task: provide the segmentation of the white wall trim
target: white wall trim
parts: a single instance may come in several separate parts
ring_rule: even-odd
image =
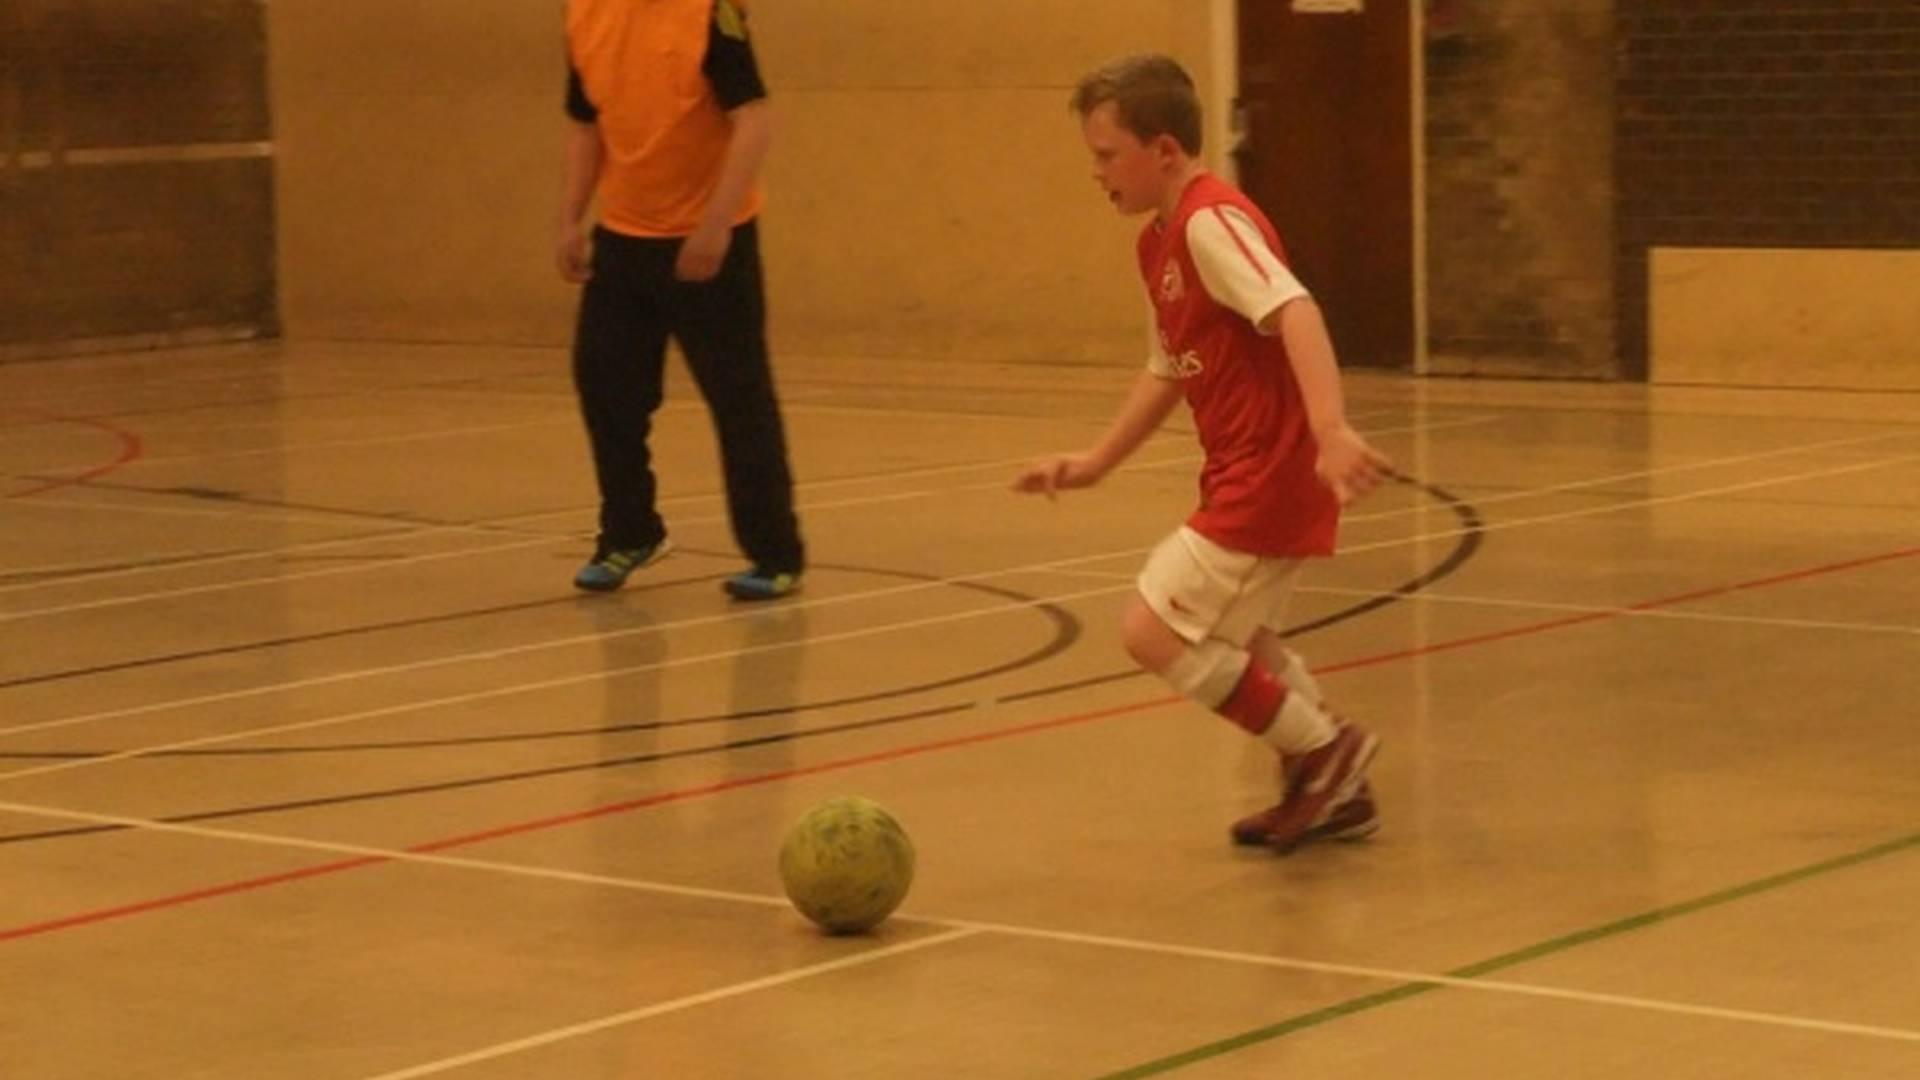
[[[270,158],[274,152],[273,143],[264,141],[198,143],[144,146],[82,148],[53,151],[33,151],[19,153],[8,159],[7,166],[23,169],[43,169],[60,167],[104,166],[128,164]]]
[[[1425,123],[1424,6],[1421,0],[1409,0],[1410,74],[1411,199],[1412,284],[1414,348],[1412,370],[1416,376],[1428,374],[1430,369],[1428,321],[1429,309],[1427,290],[1428,237],[1425,207],[1426,171]]]

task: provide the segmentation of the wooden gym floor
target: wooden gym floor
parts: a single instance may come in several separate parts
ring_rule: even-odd
[[[1264,752],[1126,664],[1112,622],[1142,553],[1188,509],[1197,454],[1183,417],[1102,488],[1050,504],[1005,490],[1019,462],[1090,441],[1122,396],[1132,370],[782,361],[781,376],[813,565],[803,594],[774,606],[730,606],[716,586],[736,568],[706,416],[677,381],[655,439],[676,554],[609,597],[568,587],[593,525],[594,492],[560,350],[301,344],[108,356],[0,366],[0,1077],[26,1078],[1231,1077],[1920,1077],[1920,396],[1349,378],[1351,413],[1412,478],[1351,511],[1341,557],[1311,568],[1295,606],[1296,641],[1342,709],[1380,731],[1383,830],[1374,841],[1277,856],[1229,848],[1225,824],[1271,796]],[[807,805],[841,792],[877,798],[916,838],[920,876],[901,913],[868,938],[824,939],[784,904],[773,862],[782,831]]]

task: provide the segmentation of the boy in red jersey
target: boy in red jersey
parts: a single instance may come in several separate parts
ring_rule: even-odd
[[[1233,824],[1234,841],[1289,851],[1309,839],[1362,837],[1378,827],[1365,771],[1378,746],[1374,735],[1328,713],[1302,660],[1280,643],[1281,620],[1302,559],[1332,554],[1340,506],[1377,486],[1387,462],[1348,425],[1334,352],[1318,307],[1286,265],[1277,233],[1260,210],[1234,186],[1208,173],[1199,161],[1201,112],[1190,76],[1171,58],[1151,54],[1117,60],[1081,80],[1071,100],[1094,160],[1094,176],[1120,213],[1154,215],[1137,242],[1140,269],[1153,307],[1153,340],[1147,364],[1114,422],[1090,450],[1037,461],[1016,479],[1015,490],[1045,494],[1094,485],[1150,436],[1184,397],[1190,407],[1205,454],[1199,508],[1150,554],[1122,618],[1122,637],[1130,656],[1192,699],[1273,745],[1281,756],[1279,803]]]

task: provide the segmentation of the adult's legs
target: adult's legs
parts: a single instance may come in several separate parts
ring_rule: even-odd
[[[649,547],[665,538],[665,529],[656,507],[657,489],[648,446],[652,415],[661,404],[666,344],[670,325],[662,304],[672,280],[673,242],[627,237],[599,229],[594,236],[594,276],[583,286],[574,344],[573,375],[590,444],[601,498],[599,547],[603,550]]]
[[[710,409],[721,453],[731,521],[737,543],[756,568],[770,573],[797,573],[805,567],[804,549],[793,507],[793,483],[765,335],[765,301],[756,225],[737,226],[720,272],[709,282],[679,283],[674,295],[673,332],[683,349],[692,374]]]

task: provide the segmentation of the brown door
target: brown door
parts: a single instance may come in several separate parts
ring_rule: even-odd
[[[1343,365],[1406,368],[1413,364],[1415,315],[1413,262],[1410,14],[1408,0],[1327,3],[1322,0],[1240,0],[1238,13],[1240,88],[1245,140],[1236,154],[1242,186],[1276,224],[1296,272],[1321,303]]]

